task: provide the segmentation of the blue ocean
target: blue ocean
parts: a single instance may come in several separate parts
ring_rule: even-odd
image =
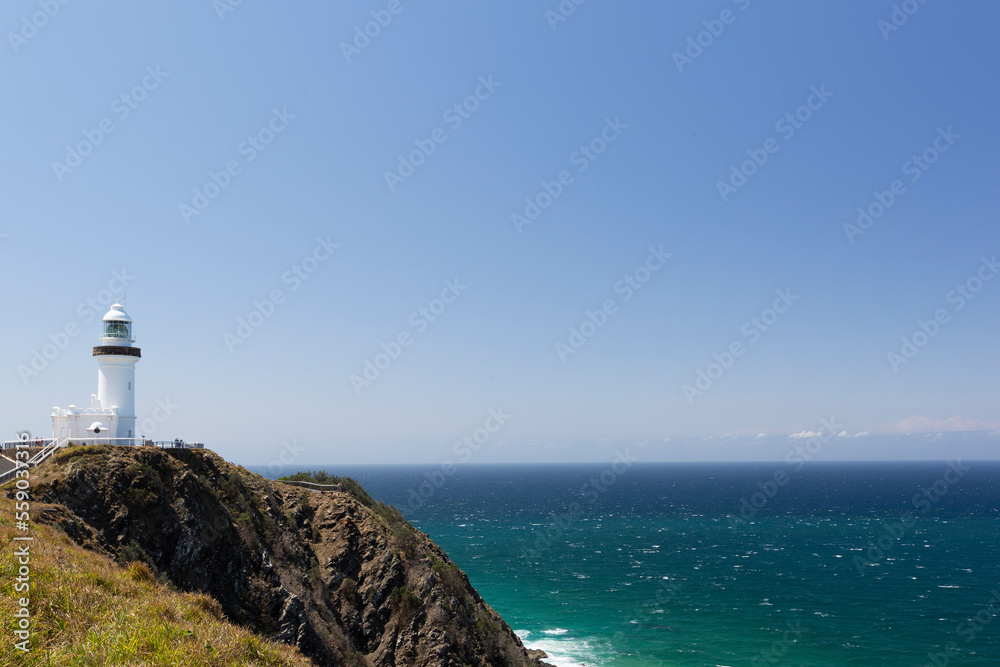
[[[357,478],[374,497],[399,507],[408,519],[444,548],[486,600],[510,623],[528,647],[543,649],[558,667],[592,666],[879,665],[1000,665],[1000,530],[1000,462],[882,463],[736,464],[638,464],[618,462],[614,465],[465,466],[454,470],[417,466],[326,466],[326,471]]]

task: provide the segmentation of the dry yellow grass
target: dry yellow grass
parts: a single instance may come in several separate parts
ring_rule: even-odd
[[[50,666],[54,667],[139,666],[305,666],[313,664],[294,648],[271,642],[224,620],[218,602],[204,595],[180,593],[155,580],[145,564],[134,563],[122,568],[110,559],[79,547],[59,530],[33,524],[28,534],[14,528],[14,503],[4,495],[0,499],[0,628],[0,665]],[[31,626],[30,652],[24,653],[15,647],[17,599],[27,594],[14,591],[19,564],[15,554],[15,535],[33,535],[31,546],[30,598]]]

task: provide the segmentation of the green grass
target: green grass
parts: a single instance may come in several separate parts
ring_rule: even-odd
[[[136,562],[121,567],[108,558],[77,546],[64,533],[46,526],[32,525],[30,610],[33,616],[29,653],[24,653],[13,646],[14,615],[18,598],[26,594],[13,590],[19,564],[14,556],[14,535],[25,535],[13,528],[14,502],[5,497],[0,497],[0,626],[6,639],[0,643],[0,665],[83,667],[102,665],[134,665],[304,667],[312,664],[294,648],[268,641],[225,620],[218,602],[206,595],[181,593],[156,580],[146,563]]]

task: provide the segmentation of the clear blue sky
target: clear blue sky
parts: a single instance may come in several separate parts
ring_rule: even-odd
[[[36,1],[12,0],[2,7],[0,147],[2,298],[9,316],[2,330],[4,438],[21,429],[47,433],[51,405],[85,404],[96,389],[96,366],[89,352],[99,333],[83,309],[124,269],[142,360],[138,367],[138,417],[149,419],[159,398],[177,406],[153,437],[201,440],[237,463],[350,463],[440,462],[457,456],[454,443],[488,425],[491,408],[509,415],[469,461],[608,461],[629,445],[645,460],[781,459],[828,417],[842,427],[817,456],[824,458],[992,458],[1000,425],[1000,280],[975,282],[997,271],[987,261],[1000,253],[1000,130],[997,123],[998,6],[990,2],[927,3],[893,27],[893,3],[705,2],[587,2],[557,21],[558,1],[282,3],[248,0],[222,13],[223,1],[68,3],[49,19]],[[245,341],[225,337],[276,289],[282,302]],[[33,354],[74,324],[81,331],[36,375],[24,376]],[[410,342],[370,385],[361,385],[366,364],[401,334]],[[878,192],[895,200],[867,229],[845,230]],[[904,357],[903,343],[938,313],[935,332]],[[435,148],[412,172],[399,161],[420,146]],[[603,326],[570,335],[610,299]],[[550,204],[536,216],[524,199]],[[926,148],[934,164],[914,165]],[[951,290],[980,288],[969,300]],[[647,279],[637,292],[623,281]]]

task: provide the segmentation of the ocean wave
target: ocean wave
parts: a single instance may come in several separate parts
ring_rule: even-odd
[[[534,641],[527,639],[533,634],[529,631],[515,631],[527,649],[544,651],[549,657],[544,662],[560,667],[591,667],[602,664],[608,661],[608,656],[601,655],[593,646],[591,642],[585,640],[571,639],[564,637],[570,631],[560,628],[543,631],[547,637]]]

